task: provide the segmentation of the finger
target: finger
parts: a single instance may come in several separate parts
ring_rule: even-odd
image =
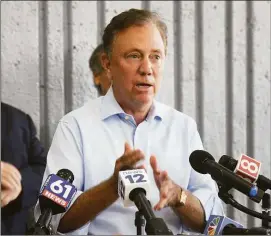
[[[151,155],[150,160],[150,164],[152,168],[155,175],[159,175],[160,174],[160,170],[158,168],[158,164],[155,156],[153,155]]]
[[[18,169],[13,165],[9,163],[5,163],[3,167],[3,171],[4,170],[6,169],[8,173],[9,171],[14,177],[15,178],[21,180],[21,175]]]
[[[130,146],[128,142],[125,142],[124,153],[125,154],[127,154],[133,150],[131,146]]]
[[[156,204],[155,209],[158,210],[162,209],[163,208],[168,205],[169,197],[169,186],[167,182],[163,182],[160,188],[160,199],[158,203]]]
[[[163,182],[168,180],[169,179],[167,171],[162,171],[159,177],[160,181]]]
[[[12,165],[8,163],[5,163],[4,166],[3,170],[1,171],[3,171],[3,175],[5,175],[9,177],[7,178],[11,178],[17,183],[15,184],[19,185],[21,181],[21,175],[17,168],[16,168]]]
[[[131,168],[133,168],[137,162],[141,161],[139,160],[144,160],[145,158],[145,157],[142,151],[140,150],[135,150],[133,151],[127,155],[123,156],[121,162],[122,160],[122,165],[127,166]]]
[[[6,200],[5,198],[5,200],[1,200],[1,208],[6,207],[4,206],[8,205],[8,202]]]
[[[8,204],[12,199],[12,194],[8,191],[5,192],[7,193],[4,193],[3,197],[1,193],[1,207],[3,207],[7,205],[8,205]]]
[[[5,190],[1,190],[1,201],[3,199],[8,195],[9,191]]]
[[[10,188],[14,188],[20,186],[21,184],[21,177],[18,177],[18,175],[16,173],[17,169],[16,169],[11,166],[11,168],[8,168],[10,167],[4,169],[2,176],[3,181],[2,181],[5,186]],[[14,171],[15,169],[16,171]]]
[[[8,189],[13,189],[18,185],[16,181],[9,175],[6,172],[2,177],[1,181],[1,185],[4,185],[2,186]]]
[[[168,199],[166,198],[168,197],[163,197],[161,198],[160,198],[159,202],[155,205],[154,210],[160,210],[166,206],[167,206]]]

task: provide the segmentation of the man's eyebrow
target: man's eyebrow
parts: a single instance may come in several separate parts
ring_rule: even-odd
[[[153,50],[151,51],[153,52],[162,54],[160,53],[162,53],[160,49],[155,49]]]
[[[133,48],[131,49],[130,49],[126,52],[129,53],[135,51],[142,53],[142,50],[141,50],[137,48]]]
[[[133,49],[129,49],[126,53],[129,53],[135,51],[142,53],[143,53],[143,51],[137,48],[131,48]],[[161,54],[162,53],[160,49],[152,49],[151,52],[160,53]]]

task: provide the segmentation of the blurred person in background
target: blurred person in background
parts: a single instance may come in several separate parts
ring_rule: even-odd
[[[29,213],[35,204],[37,200],[46,164],[46,154],[44,148],[37,137],[36,129],[30,116],[22,111],[8,104],[1,102],[1,234],[3,235],[25,234],[27,230],[27,225],[29,218]]]
[[[104,51],[103,45],[101,44],[97,46],[91,55],[89,59],[89,67],[93,75],[93,77],[94,83],[98,91],[98,95],[100,96],[104,96],[107,92],[111,85],[111,80],[106,70],[105,71],[101,63],[101,56]]]

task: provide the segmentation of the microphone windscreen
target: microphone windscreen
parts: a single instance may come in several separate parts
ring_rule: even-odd
[[[205,174],[208,172],[206,171],[205,168],[204,162],[208,160],[210,160],[215,161],[214,157],[209,153],[203,150],[196,150],[192,152],[189,158],[189,161],[193,169],[200,173]]]

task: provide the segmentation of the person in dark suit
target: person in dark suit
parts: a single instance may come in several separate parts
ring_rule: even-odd
[[[29,211],[36,203],[41,185],[44,172],[46,165],[46,153],[44,148],[36,136],[36,128],[30,116],[22,111],[1,101],[1,234],[25,234],[27,230],[27,223]]]

